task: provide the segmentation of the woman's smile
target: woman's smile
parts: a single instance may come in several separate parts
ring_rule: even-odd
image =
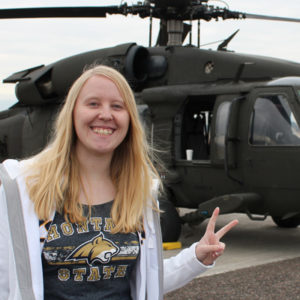
[[[114,133],[114,129],[101,127],[91,127],[94,133],[98,134],[96,135],[105,136],[110,136]]]

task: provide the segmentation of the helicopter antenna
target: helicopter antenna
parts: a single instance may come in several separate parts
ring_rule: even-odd
[[[198,19],[197,24],[197,47],[200,48],[200,19]]]
[[[150,9],[150,16],[149,23],[150,21],[149,26],[149,47],[153,46],[152,45],[152,28],[153,22],[152,24],[153,19],[152,21],[153,18],[152,13],[152,9]]]
[[[189,41],[189,45],[192,45],[192,19],[191,17],[190,24],[190,28]]]
[[[192,45],[192,31],[193,19],[194,9],[192,9],[190,13],[190,36],[189,34],[190,39],[189,44]]]
[[[235,36],[239,31],[239,29],[237,30],[231,35],[220,44],[217,49],[219,51],[227,51],[227,47],[229,43]]]

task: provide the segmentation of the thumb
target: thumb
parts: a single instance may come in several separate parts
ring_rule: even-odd
[[[201,245],[199,242],[196,246],[195,250],[197,258],[200,260],[204,258],[204,257],[210,253],[216,252],[220,252],[224,251],[225,245],[222,243],[221,243],[218,245]]]

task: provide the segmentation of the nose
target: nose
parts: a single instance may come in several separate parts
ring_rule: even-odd
[[[113,117],[111,109],[108,107],[102,107],[99,112],[98,118],[105,121],[109,121],[113,119]]]

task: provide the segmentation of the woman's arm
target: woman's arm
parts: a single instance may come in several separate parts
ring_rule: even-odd
[[[230,222],[215,233],[215,226],[220,209],[216,207],[207,225],[205,233],[199,242],[195,243],[190,247],[182,251],[176,256],[166,260],[164,260],[164,293],[165,293],[183,286],[197,276],[213,266],[216,259],[223,254],[225,248],[225,244],[219,241],[223,236],[235,226],[239,223],[236,219]]]
[[[9,291],[9,248],[10,250],[9,243],[9,229],[7,213],[7,209],[5,195],[4,190],[1,184],[0,191],[0,275],[1,273],[0,280],[0,299],[8,299]]]
[[[164,294],[176,289],[180,288],[189,282],[197,276],[204,272],[208,269],[214,266],[214,264],[210,265],[211,266],[206,266],[199,261],[196,256],[196,247],[197,243],[193,243],[190,247],[183,250],[176,255],[168,259],[164,259]]]

